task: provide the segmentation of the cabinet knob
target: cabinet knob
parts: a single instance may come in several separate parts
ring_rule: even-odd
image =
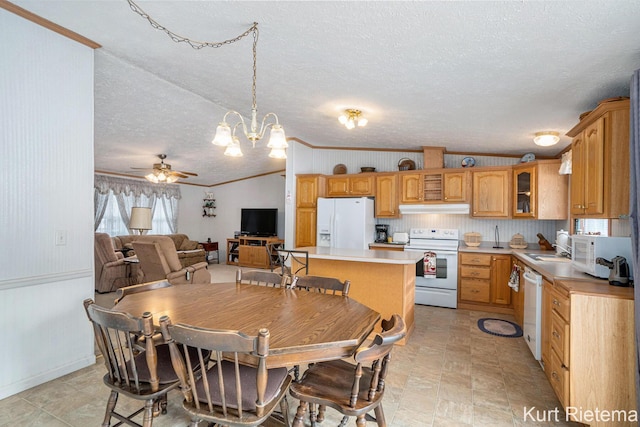
[[[560,335],[554,330],[552,333],[555,338],[559,339],[560,337]]]
[[[556,371],[553,371],[551,374],[553,378],[557,381],[561,381],[560,380],[559,376]]]

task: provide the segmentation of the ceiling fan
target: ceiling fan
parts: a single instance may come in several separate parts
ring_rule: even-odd
[[[164,163],[164,159],[167,157],[166,154],[159,154],[158,156],[162,162],[153,164],[153,168],[139,168],[133,167],[130,169],[150,171],[150,173],[144,176],[148,180],[155,183],[170,183],[175,182],[180,178],[187,178],[190,176],[198,176],[196,173],[183,171],[178,171],[172,170],[170,164]]]

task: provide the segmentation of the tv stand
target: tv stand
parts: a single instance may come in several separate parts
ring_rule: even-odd
[[[276,243],[284,244],[284,240],[274,237],[240,236],[239,238],[227,239],[227,265],[235,265],[243,267],[250,267],[267,269],[270,268],[270,262],[266,248],[267,244]]]

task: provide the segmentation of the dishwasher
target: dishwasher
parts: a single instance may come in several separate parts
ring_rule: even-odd
[[[526,266],[523,276],[524,280],[524,313],[523,336],[536,360],[541,361],[541,322],[542,300],[542,275]]]

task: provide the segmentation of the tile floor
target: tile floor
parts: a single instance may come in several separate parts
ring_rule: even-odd
[[[396,347],[392,353],[393,361],[388,378],[384,406],[387,421],[390,427],[454,426],[474,426],[579,425],[566,422],[562,411],[557,420],[543,420],[545,411],[561,407],[539,365],[534,359],[522,338],[502,338],[483,333],[477,328],[477,320],[482,317],[511,317],[474,311],[416,306],[416,328],[407,345]],[[101,424],[109,391],[102,383],[104,368],[99,359],[96,364],[0,401],[0,426],[27,426],[76,427],[97,426]],[[168,414],[155,419],[153,425],[157,427],[186,426],[190,420],[181,413],[181,394],[175,390],[169,394]],[[213,282],[232,281],[236,267],[211,265]],[[341,417],[334,411],[327,409],[327,418],[321,425],[336,426]],[[97,303],[112,304],[113,294],[97,295]],[[298,402],[289,397],[290,411],[293,417]],[[125,397],[121,397],[119,405],[136,406]],[[531,415],[525,417],[525,411],[533,407]],[[348,425],[356,425],[351,419]],[[369,421],[368,426],[376,425]]]

